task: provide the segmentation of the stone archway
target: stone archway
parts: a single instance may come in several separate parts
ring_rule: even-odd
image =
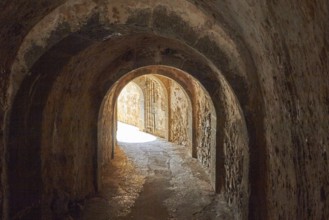
[[[42,133],[41,142],[43,146],[51,145],[43,149],[43,154],[48,154],[48,156],[43,156],[43,166],[41,166],[44,171],[49,170],[41,175],[45,181],[54,181],[46,176],[52,172],[53,167],[63,166],[60,161],[61,157],[68,157],[59,149],[58,161],[49,150],[53,148],[58,149],[58,143],[68,143],[73,145],[69,148],[74,151],[78,145],[83,146],[76,142],[72,141],[67,142],[67,140],[73,140],[73,134],[82,137],[79,140],[87,146],[96,146],[91,143],[97,143],[97,133],[88,132],[86,136],[81,136],[83,132],[92,129],[97,132],[97,125],[92,122],[98,118],[98,110],[91,106],[101,106],[102,94],[106,94],[106,87],[110,85],[117,86],[117,83],[113,84],[112,82],[116,82],[128,72],[119,72],[115,75],[108,75],[110,79],[93,78],[97,81],[83,80],[83,82],[88,84],[92,82],[85,91],[100,91],[98,100],[93,98],[87,94],[83,95],[76,90],[75,94],[72,98],[70,94],[61,93],[66,90],[52,90],[46,99],[50,100],[46,106],[38,106],[38,108],[43,109],[43,114],[49,118],[43,121],[44,124],[38,128],[37,133]],[[189,72],[201,82],[211,96],[216,109],[217,115],[223,124],[216,127],[217,133],[216,138],[217,148],[216,152],[212,152],[212,155],[216,155],[213,159],[212,163],[216,169],[212,169],[212,175],[214,186],[218,191],[227,192],[227,196],[234,198],[233,187],[231,192],[228,190],[231,185],[227,185],[227,191],[226,190],[225,181],[232,182],[232,180],[228,181],[227,177],[230,176],[234,179],[236,178],[234,172],[244,169],[242,178],[240,178],[242,190],[247,199],[248,192],[247,182],[248,176],[248,158],[244,157],[242,161],[243,167],[232,160],[232,164],[237,164],[238,168],[232,169],[229,167],[225,170],[224,164],[225,160],[220,158],[224,156],[224,147],[231,148],[228,152],[248,155],[248,145],[245,144],[247,131],[244,131],[244,121],[236,101],[234,95],[230,92],[230,88],[224,84],[223,90],[219,90],[216,87],[220,86],[223,81],[215,82],[201,79],[199,73],[211,73],[212,69],[199,69],[195,68]],[[111,158],[112,152],[103,153],[102,148],[95,149],[97,153],[98,157],[91,157],[93,149],[88,147],[83,157],[84,162],[88,161],[94,169],[94,178],[92,183],[89,179],[85,183],[84,190],[89,191],[94,187],[99,187],[99,167],[102,163],[106,162],[106,158]],[[59,193],[53,191],[53,187],[58,188],[56,181],[47,184],[48,190],[43,191],[43,196],[46,201],[42,204],[49,204],[53,201],[59,200],[63,197],[56,195],[65,193],[60,189],[58,189]],[[55,81],[48,80],[43,83],[50,83],[49,88],[66,86],[74,91],[77,87],[72,87],[67,84],[72,79],[64,79],[70,75],[59,75]],[[89,114],[84,117],[85,121],[79,121],[79,118],[71,117],[68,115],[76,115],[77,111],[81,114]],[[160,67],[159,74],[166,75],[171,73]],[[22,100],[30,100],[24,96],[30,94],[23,90],[22,96]],[[229,100],[228,102],[232,104],[229,110],[225,106],[225,99]],[[33,103],[45,103],[45,100],[35,101],[42,97],[38,96]],[[109,143],[114,141],[115,133],[112,131],[113,136],[108,138]],[[242,144],[236,144],[240,147],[236,149],[235,141],[244,140]],[[178,74],[176,81],[181,82],[185,80]],[[56,136],[56,142],[48,142],[55,134]],[[226,110],[234,113],[232,116],[224,114]],[[85,108],[80,108],[76,109],[77,106],[82,106],[77,103],[84,103]],[[241,126],[241,132],[238,134],[233,132]],[[69,95],[69,99],[57,99],[64,96]],[[60,120],[56,119],[69,117],[67,121]],[[248,203],[245,201],[239,200],[243,205]],[[37,76],[37,70],[42,67],[36,67],[36,74],[32,76]],[[51,113],[55,107],[57,114]],[[230,129],[234,129],[232,134],[228,134]],[[33,144],[37,143],[41,139],[37,138]],[[240,157],[226,157],[236,159],[240,160]],[[50,55],[50,60],[46,62],[44,60],[41,64],[46,63],[52,60]],[[233,122],[235,123],[234,127],[228,125]],[[233,120],[229,117],[238,117],[239,118]],[[104,82],[109,82],[104,88]],[[65,123],[74,123],[69,126]],[[44,127],[43,132],[41,132],[41,127]],[[34,157],[42,157],[37,154]],[[54,120],[58,121],[56,123],[52,122]],[[78,188],[75,190],[83,191]],[[236,135],[241,138],[235,138]],[[32,78],[31,83],[35,80]],[[226,141],[229,145],[224,144]],[[198,65],[197,61],[194,65]],[[102,88],[101,92],[98,88]],[[39,92],[45,91],[41,89]],[[60,129],[61,133],[57,133]],[[71,166],[69,163],[65,165]],[[75,176],[77,174],[69,174]],[[118,61],[113,62],[118,64]],[[223,175],[216,175],[218,173]],[[62,178],[58,176],[55,178]],[[72,184],[68,182],[65,184]],[[55,76],[56,74],[50,75]],[[101,75],[106,76],[106,74]]]
[[[242,143],[236,149],[235,142],[245,142],[247,134],[245,127],[251,130],[249,134],[252,143],[259,152],[263,132],[257,133],[256,128],[262,130],[261,122],[252,111],[262,113],[261,99],[256,94],[258,86],[254,72],[241,64],[251,61],[239,55],[233,41],[228,42],[222,29],[216,26],[217,32],[212,29],[207,36],[198,36],[197,25],[192,18],[177,15],[177,10],[186,9],[167,4],[154,6],[154,29],[147,27],[141,31],[138,27],[140,21],[131,18],[135,22],[132,26],[129,19],[118,22],[127,25],[127,32],[111,20],[100,20],[79,14],[88,22],[74,25],[67,21],[73,28],[60,33],[55,40],[47,42],[47,38],[40,40],[37,26],[27,38],[18,54],[18,63],[14,63],[11,95],[13,103],[11,110],[15,115],[21,111],[21,116],[7,116],[7,129],[11,134],[7,137],[9,158],[12,163],[11,170],[24,170],[24,164],[15,163],[17,151],[21,158],[29,152],[32,161],[42,160],[37,165],[39,172],[34,173],[28,170],[26,178],[17,179],[13,174],[8,183],[42,178],[45,185],[42,193],[38,194],[39,186],[35,190],[35,201],[22,201],[22,207],[32,207],[44,198],[46,207],[53,201],[61,198],[56,198],[55,188],[61,196],[66,193],[63,189],[69,191],[67,197],[74,200],[96,191],[98,183],[98,161],[100,148],[97,149],[97,121],[102,100],[109,88],[115,85],[117,80],[131,70],[148,65],[165,65],[178,68],[187,72],[200,81],[210,95],[215,106],[216,112],[223,126],[217,127],[216,143],[220,146],[215,158],[222,157],[225,153],[237,155],[231,164],[244,164],[233,169],[224,167],[224,159],[215,160],[220,170],[215,171],[224,174],[215,180],[217,190],[227,193],[227,198],[233,202],[244,216],[248,211],[248,188],[245,183],[248,182],[249,154],[249,147]],[[182,22],[188,28],[181,31],[170,31],[170,27],[160,22],[170,14],[178,17],[174,22]],[[30,42],[38,39],[46,45],[26,63],[23,54],[28,54]],[[58,185],[60,177],[52,167],[57,166],[76,178],[67,177],[64,182]],[[22,197],[24,188],[13,184],[11,190],[17,192],[17,196],[6,196],[11,200]],[[91,177],[84,181],[78,181],[81,177],[76,173],[80,166]],[[45,22],[55,15],[72,8],[64,4],[61,12],[57,10],[43,21]],[[261,182],[255,181],[251,185],[257,192],[263,189]],[[253,164],[253,175],[258,175],[262,169]],[[24,113],[17,103],[25,103],[22,108],[29,108],[28,114]],[[252,159],[261,165],[265,160],[260,152],[261,160]],[[58,30],[57,21],[55,26],[49,28],[50,32]],[[232,52],[226,47],[221,47],[225,43],[232,46]],[[16,139],[22,133],[26,141]],[[243,173],[242,178],[235,178],[236,173]],[[244,200],[237,201],[242,191]],[[204,19],[204,15],[191,5]],[[38,123],[33,124],[34,118],[38,118]],[[244,93],[245,89],[249,89],[251,93]],[[62,153],[67,146],[69,151]],[[79,62],[82,60],[90,60],[90,62]],[[212,38],[214,32],[218,38]],[[22,126],[16,130],[15,125]],[[79,117],[86,118],[82,122]],[[245,122],[243,116],[248,116]],[[78,149],[83,145],[83,151]],[[258,198],[258,194],[251,194]],[[254,186],[261,185],[260,189]],[[222,59],[218,60],[218,54]],[[228,65],[233,69],[227,69]],[[177,81],[183,81],[178,77]],[[188,37],[194,35],[193,39]]]
[[[222,184],[217,180],[221,179],[225,179],[227,189],[230,189],[232,183],[236,177],[240,178],[244,193],[248,193],[248,165],[249,161],[248,156],[248,139],[246,130],[243,119],[241,120],[238,106],[230,105],[228,111],[230,111],[230,115],[221,115],[221,109],[215,107],[216,114],[221,116],[217,120],[210,120],[213,126],[216,126],[216,135],[212,136],[212,146],[209,150],[209,154],[210,158],[206,159],[207,155],[203,157],[198,155],[201,152],[197,150],[196,154],[198,158],[201,158],[201,162],[208,166],[214,189],[218,190],[219,184]],[[193,81],[189,75],[178,69],[166,66],[150,66],[137,69],[127,73],[122,77],[116,83],[107,94],[104,99],[107,103],[111,103],[105,109],[109,109],[109,112],[114,112],[116,97],[127,83],[137,77],[145,74],[154,73],[166,76],[175,80],[181,84],[185,88],[187,93],[192,97],[195,96],[197,97],[201,95],[193,90],[191,86]],[[102,109],[100,114],[107,115],[103,119],[107,118],[109,126],[116,120],[109,114],[104,114]],[[194,144],[198,145],[203,143],[205,136],[199,136],[200,140],[194,139]],[[194,123],[193,128],[196,135],[198,132],[200,124]],[[231,104],[234,99],[234,96],[228,94],[227,98]],[[114,144],[105,148],[114,150],[115,142],[110,142]],[[115,126],[112,126],[113,130],[106,133],[111,133],[115,134]],[[192,102],[195,106],[198,100],[192,99]],[[221,167],[220,163],[226,163],[226,166]],[[231,173],[232,168],[236,172],[241,172],[239,173]],[[225,136],[220,135],[221,132],[225,132]],[[194,118],[197,113],[198,112],[194,111]],[[220,146],[224,146],[225,150],[220,148]],[[226,192],[228,197],[231,192]],[[239,163],[235,163],[235,159],[239,161]],[[214,96],[210,99],[216,100]],[[232,203],[237,202],[232,199]],[[242,202],[247,202],[247,200],[243,200]],[[202,106],[202,102],[198,104]],[[207,123],[207,119],[206,121],[202,123]],[[218,171],[223,170],[222,173]],[[246,169],[243,171],[240,169]]]
[[[5,220],[17,217],[27,218],[42,208],[57,216],[63,215],[58,204],[63,204],[62,208],[79,201],[98,190],[95,172],[97,164],[97,114],[106,90],[113,86],[116,73],[122,75],[134,69],[149,65],[165,65],[178,68],[198,76],[198,80],[208,89],[221,77],[235,96],[245,120],[249,139],[249,207],[242,206],[239,201],[241,189],[238,179],[229,178],[246,172],[232,165],[241,163],[241,147],[224,140],[224,153],[233,156],[240,155],[232,162],[224,163],[229,169],[221,187],[237,212],[251,219],[266,219],[275,216],[287,219],[325,219],[329,217],[328,198],[329,187],[328,173],[329,131],[328,96],[328,31],[328,1],[238,0],[227,1],[213,0],[182,0],[178,1],[162,0],[42,0],[38,1],[2,0],[0,4],[0,37],[0,146],[1,156],[0,207],[1,218]],[[219,134],[225,139],[237,140],[240,132],[232,121],[224,125],[226,130]],[[241,120],[231,113],[229,107],[221,114],[232,119]],[[231,106],[231,99],[217,98],[215,102],[223,101],[223,106]],[[206,66],[213,67],[214,72],[209,75],[202,73]],[[144,40],[139,39],[136,35],[145,36]],[[38,219],[35,214],[31,219]]]

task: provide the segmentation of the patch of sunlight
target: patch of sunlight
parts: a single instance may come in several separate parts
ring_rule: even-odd
[[[119,142],[134,143],[142,143],[149,142],[153,141],[157,139],[157,137],[147,133],[140,131],[139,128],[135,127],[136,126],[126,124],[118,121],[117,139]]]

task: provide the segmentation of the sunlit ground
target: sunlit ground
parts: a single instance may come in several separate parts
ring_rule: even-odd
[[[157,137],[147,133],[140,131],[137,127],[123,123],[118,121],[117,139],[119,142],[134,143],[142,143],[149,142],[153,141],[157,139]]]

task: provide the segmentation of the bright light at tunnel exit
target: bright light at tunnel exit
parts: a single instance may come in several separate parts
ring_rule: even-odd
[[[121,142],[132,143],[142,143],[154,141],[158,138],[155,136],[141,131],[136,127],[135,126],[126,124],[118,121],[117,140],[117,141]]]

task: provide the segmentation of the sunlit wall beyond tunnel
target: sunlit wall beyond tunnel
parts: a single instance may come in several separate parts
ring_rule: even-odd
[[[189,147],[191,156],[197,159],[208,172],[211,183],[215,191],[223,194],[229,203],[236,209],[247,210],[249,190],[248,179],[249,165],[248,138],[243,116],[241,114],[241,110],[235,96],[232,92],[230,87],[224,81],[214,82],[205,81],[201,82],[192,75],[179,69],[161,65],[152,65],[133,70],[127,73],[118,80],[108,91],[103,100],[99,115],[98,139],[99,143],[98,150],[98,158],[99,174],[101,174],[102,166],[110,162],[111,158],[115,157],[116,145],[117,123],[119,114],[117,99],[125,86],[132,82],[139,87],[139,94],[142,91],[144,98],[144,106],[147,105],[147,99],[143,87],[143,78],[151,77],[154,81],[155,77],[161,86],[165,86],[166,96],[168,100],[168,140],[182,145],[184,141],[180,142],[173,134],[184,130],[174,129],[173,124],[179,128],[184,127],[175,125],[177,122],[182,123],[182,114],[190,115],[182,112],[181,106],[188,106],[192,116],[190,121],[187,116],[186,123],[192,124],[192,137],[187,143],[192,143]],[[147,115],[144,108],[144,131],[147,126],[145,122]],[[215,85],[221,86],[219,90],[210,89]],[[182,97],[186,97],[188,105],[181,101]],[[238,212],[237,215],[246,215],[246,212],[242,213]],[[208,95],[211,90],[212,96]]]
[[[144,95],[142,89],[134,82],[129,82],[124,88],[121,92],[118,98],[117,103],[117,120],[124,123],[135,126],[141,130],[142,130],[143,132],[145,123],[144,118],[144,111],[145,107],[144,102]]]
[[[148,74],[135,79],[126,85],[121,92],[117,101],[117,116],[119,121],[138,127],[142,131],[153,134],[180,145],[187,146],[192,154],[192,106],[190,98],[182,87],[176,82],[170,78],[154,74]]]
[[[183,72],[172,68],[151,66],[153,67],[143,68],[132,72],[120,80],[120,81],[115,87],[111,88],[104,100],[102,114],[100,118],[99,140],[103,143],[101,147],[102,151],[101,156],[104,165],[115,155],[116,138],[112,135],[120,135],[119,139],[129,141],[133,141],[128,137],[121,136],[129,133],[121,130],[117,134],[117,121],[126,123],[130,125],[135,126],[140,130],[157,136],[179,145],[187,147],[190,155],[198,160],[208,172],[213,182],[214,190],[216,179],[216,150],[217,118],[215,109],[210,96],[197,80]],[[158,68],[166,71],[164,72],[158,71]]]
[[[206,169],[210,172],[212,159],[211,150],[216,144],[216,115],[214,107],[210,98],[206,91],[200,85],[197,81],[191,78],[188,85],[192,90],[190,97],[182,86],[170,78],[155,74],[149,74],[136,78],[127,84],[122,90],[117,100],[117,120],[136,127],[140,130],[163,138],[176,144],[188,147],[190,155],[198,159]],[[119,134],[121,138],[132,141],[129,137],[130,133],[125,131],[121,128]],[[126,134],[126,139],[122,136]]]

